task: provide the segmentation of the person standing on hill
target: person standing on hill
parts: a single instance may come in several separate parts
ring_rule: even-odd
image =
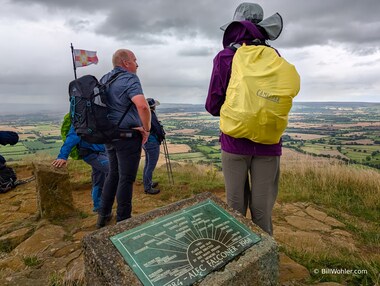
[[[162,127],[157,117],[155,110],[156,110],[156,106],[160,105],[159,101],[152,98],[147,98],[151,113],[151,131],[149,137],[147,141],[143,146],[145,153],[145,164],[143,172],[143,179],[144,189],[146,194],[157,194],[161,191],[158,189],[154,189],[158,186],[158,182],[153,182],[152,177],[153,177],[153,173],[158,161],[160,152],[160,146],[162,141],[165,137]]]
[[[52,163],[53,167],[60,168],[66,166],[68,158],[74,147],[76,146],[78,150],[79,156],[82,160],[91,166],[92,170],[92,190],[91,194],[93,202],[93,211],[98,212],[100,208],[101,204],[101,197],[104,183],[108,173],[109,167],[109,163],[107,155],[105,153],[105,148],[103,144],[95,144],[89,143],[79,137],[76,133],[73,125],[71,125],[64,142],[56,159]]]
[[[273,235],[272,218],[272,210],[277,196],[280,170],[280,157],[282,153],[281,142],[270,145],[257,143],[245,138],[235,138],[221,132],[220,138],[222,153],[222,165],[228,205],[245,216],[248,206],[251,212],[252,221],[269,234]],[[269,39],[274,41],[282,31],[282,20],[280,15],[276,14],[263,21],[263,9],[256,3],[242,3],[237,8],[233,17],[233,21],[221,27],[224,31],[223,42],[224,49],[218,53],[214,59],[208,94],[205,105],[206,110],[214,116],[220,116],[220,110],[225,100],[228,86],[231,75],[232,62],[235,52],[230,45],[237,44],[250,43],[256,39],[262,42]]]
[[[98,215],[97,226],[99,228],[104,227],[110,220],[112,216],[112,208],[115,198],[117,199],[117,210],[116,221],[118,222],[130,218],[132,213],[132,202],[133,184],[136,178],[137,173],[140,160],[142,146],[147,140],[150,132],[151,124],[151,113],[147,102],[144,96],[140,81],[136,74],[138,66],[136,58],[132,51],[125,49],[119,49],[114,54],[112,58],[114,69],[110,72],[103,76],[100,82],[105,83],[114,73],[123,72],[113,83],[108,90],[107,105],[109,110],[108,119],[117,125],[127,108],[128,111],[120,124],[120,128],[126,136],[111,143],[106,144],[106,148],[110,164],[110,169],[104,187],[102,195],[102,206]]]

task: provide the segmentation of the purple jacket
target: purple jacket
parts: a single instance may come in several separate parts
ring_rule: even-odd
[[[224,49],[217,54],[213,62],[213,69],[210,82],[208,94],[206,101],[205,107],[208,112],[214,116],[220,116],[220,109],[224,102],[231,73],[232,60],[235,52],[227,47],[232,43],[238,43],[249,42],[256,38],[264,39],[264,37],[257,27],[249,21],[242,21],[231,23],[226,30],[223,37],[223,43]],[[279,156],[282,154],[281,143],[270,145],[256,143],[248,139],[242,138],[234,138],[223,133],[220,134],[221,149],[229,153],[244,155],[271,156]]]

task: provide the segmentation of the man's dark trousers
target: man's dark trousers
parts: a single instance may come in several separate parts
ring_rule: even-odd
[[[131,217],[132,209],[132,202],[133,184],[136,178],[141,154],[142,140],[140,133],[135,132],[132,138],[118,140],[109,144],[106,144],[106,148],[109,160],[109,172],[104,185],[102,195],[102,207],[99,213],[101,217],[109,217],[112,212],[112,207],[116,195],[117,203],[117,215],[116,220],[121,221]]]

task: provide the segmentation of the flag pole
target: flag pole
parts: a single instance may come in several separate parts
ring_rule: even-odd
[[[73,66],[75,79],[77,79],[76,68],[74,54],[74,49],[72,43],[71,44],[71,50],[72,56]]]

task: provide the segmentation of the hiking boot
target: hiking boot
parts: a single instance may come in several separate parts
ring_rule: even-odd
[[[148,190],[145,190],[145,194],[151,194],[152,195],[160,193],[160,190],[158,189],[154,189],[152,188]]]
[[[113,215],[112,216],[112,212],[109,216],[101,216],[99,213],[96,225],[97,228],[99,229],[107,225],[111,220]]]
[[[152,182],[151,188],[156,188],[157,187],[159,183],[157,182]]]

